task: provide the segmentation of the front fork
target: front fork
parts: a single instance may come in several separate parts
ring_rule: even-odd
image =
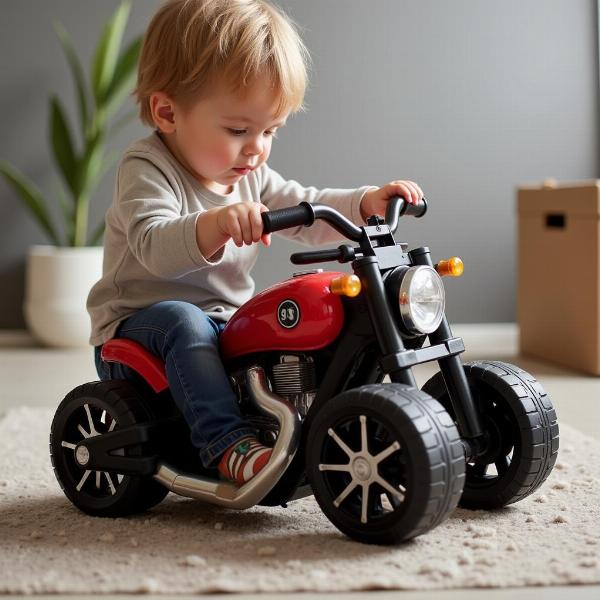
[[[479,415],[472,396],[460,357],[456,354],[437,359],[449,394],[468,459],[484,453],[485,449],[484,433]],[[354,261],[354,269],[360,277],[366,292],[367,304],[378,341],[384,356],[395,354],[404,351],[405,347],[387,302],[384,286],[377,259],[373,257],[364,257]],[[443,344],[453,337],[445,315],[436,331],[429,335],[430,345]],[[406,367],[390,371],[389,375],[392,382],[406,384],[417,388],[416,381],[410,367]],[[428,247],[420,247],[409,252],[413,264],[434,267]]]

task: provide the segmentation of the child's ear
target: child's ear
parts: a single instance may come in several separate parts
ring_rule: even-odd
[[[161,106],[163,107],[159,107],[158,112],[159,116],[164,119],[168,120],[169,122],[174,123],[174,119],[173,112],[171,106]]]
[[[164,133],[172,133],[175,131],[174,108],[174,104],[168,96],[161,92],[156,92],[151,95],[150,100],[150,107],[153,120],[157,128]]]

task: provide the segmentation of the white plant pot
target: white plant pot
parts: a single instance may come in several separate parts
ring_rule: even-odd
[[[100,279],[102,271],[103,247],[79,247],[31,246],[27,255],[24,309],[25,319],[31,333],[43,344],[56,347],[79,347],[88,345],[91,329],[90,319],[86,307],[87,296],[92,286]]]

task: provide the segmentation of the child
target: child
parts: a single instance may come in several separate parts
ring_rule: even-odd
[[[260,213],[308,201],[331,205],[360,226],[369,214],[384,214],[387,199],[399,194],[416,203],[423,193],[415,182],[397,181],[380,188],[367,186],[356,189],[314,189],[283,178],[266,164],[277,128],[284,126],[288,116],[301,109],[306,85],[306,50],[293,26],[280,11],[263,0],[169,0],[157,11],[146,33],[139,63],[136,97],[142,121],[155,129],[152,134],[129,147],[119,165],[113,202],[106,215],[103,275],[89,294],[88,307],[92,322],[91,344],[95,346],[96,366],[101,379],[134,377],[133,371],[122,365],[103,363],[99,357],[102,344],[114,337],[133,339],[164,360],[171,393],[191,430],[191,439],[205,467],[217,467],[222,476],[241,485],[253,477],[268,461],[272,450],[258,442],[255,430],[243,419],[219,355],[218,338],[230,316],[253,295],[254,283],[249,274],[258,257],[258,241],[269,247],[271,236],[263,233]],[[284,230],[281,234],[308,244],[339,242],[340,235],[321,221],[311,226]]]

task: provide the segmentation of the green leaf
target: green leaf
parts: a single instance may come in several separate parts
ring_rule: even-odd
[[[130,43],[130,44],[120,57],[111,82],[105,97],[105,109],[108,116],[117,110],[127,95],[131,90],[136,77],[136,70],[142,43],[142,38],[138,37]]]
[[[78,98],[80,118],[82,131],[85,136],[89,123],[89,118],[87,88],[83,69],[75,50],[69,35],[60,22],[56,20],[54,22],[54,28],[59,38],[74,80]]]
[[[31,182],[9,164],[4,161],[0,161],[0,172],[5,178],[7,182],[19,196],[25,205],[31,212],[38,223],[50,238],[53,243],[57,245],[61,245],[57,234],[50,220],[40,193]]]
[[[76,198],[79,192],[78,173],[79,162],[74,151],[70,129],[64,114],[64,111],[57,97],[53,95],[50,100],[50,127],[51,141],[55,159],[62,173],[64,179],[75,198]]]
[[[58,180],[57,180],[54,187],[56,195],[59,204],[63,214],[66,230],[67,244],[72,246],[74,241],[74,210],[73,203],[69,201],[62,186]]]
[[[83,197],[88,197],[92,190],[98,182],[104,160],[104,150],[105,148],[104,135],[98,134],[94,139],[90,141],[86,148],[80,164],[80,192]]]
[[[129,15],[131,4],[129,0],[122,2],[106,25],[101,36],[99,43],[94,54],[92,65],[92,88],[97,106],[104,104],[107,91],[114,76],[117,61],[124,31]]]

